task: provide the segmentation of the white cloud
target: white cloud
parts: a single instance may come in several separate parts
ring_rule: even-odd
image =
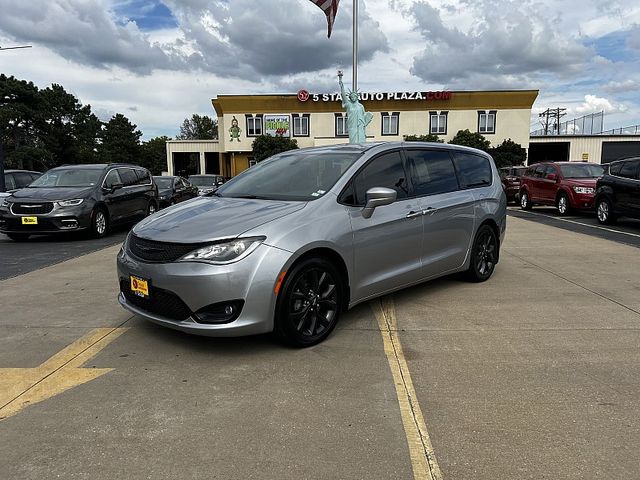
[[[618,113],[624,113],[628,108],[625,104],[610,101],[609,99],[603,98],[587,94],[584,98],[584,103],[570,109],[570,113],[572,111],[578,114],[588,114],[603,111],[607,114]]]

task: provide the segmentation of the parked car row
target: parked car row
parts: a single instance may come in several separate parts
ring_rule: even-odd
[[[525,167],[512,167],[500,170],[505,192],[509,201],[517,201],[523,210],[529,210],[535,205],[549,205],[556,206],[558,213],[563,216],[575,211],[595,211],[598,221],[603,224],[609,224],[615,221],[618,217],[623,216],[640,219],[640,158],[627,158],[603,165],[583,162],[544,162]]]
[[[221,175],[194,175],[187,179],[177,176],[152,176],[148,170],[140,166],[125,164],[95,164],[91,165],[71,165],[54,168],[44,173],[25,170],[5,170],[5,192],[0,192],[0,231],[16,241],[23,241],[36,234],[51,234],[61,232],[88,231],[95,237],[101,237],[107,234],[111,225],[134,221],[154,213],[159,209],[203,195],[212,193],[226,181]]]

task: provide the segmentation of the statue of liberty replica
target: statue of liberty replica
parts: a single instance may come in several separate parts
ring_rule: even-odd
[[[364,106],[359,101],[357,90],[352,90],[347,94],[342,80],[343,72],[338,70],[339,83],[342,101],[342,106],[345,110],[347,114],[347,126],[349,138],[349,143],[364,143],[366,140],[366,128],[374,116],[369,112],[365,112]]]

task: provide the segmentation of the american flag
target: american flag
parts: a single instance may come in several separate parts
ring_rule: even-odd
[[[310,0],[321,9],[325,14],[327,18],[328,28],[328,37],[330,37],[337,12],[338,6],[340,0]]]

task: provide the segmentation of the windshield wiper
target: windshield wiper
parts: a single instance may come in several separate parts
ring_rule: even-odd
[[[237,196],[230,196],[229,198],[249,199],[256,199],[269,200],[269,198],[268,197],[253,195],[239,195]]]

